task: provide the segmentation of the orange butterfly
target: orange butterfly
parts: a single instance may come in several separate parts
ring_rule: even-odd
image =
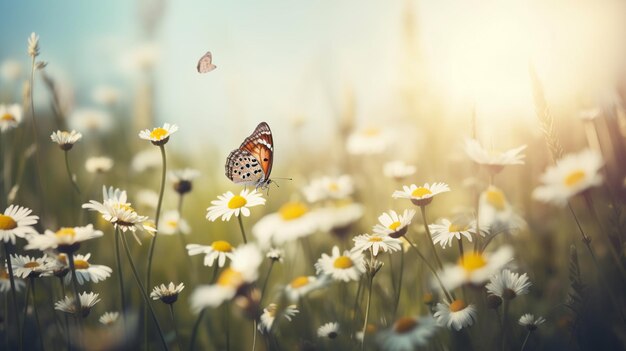
[[[261,122],[255,129],[253,133],[243,141],[239,148],[234,150],[228,155],[225,166],[226,176],[236,184],[253,185],[257,188],[266,188],[272,181],[269,179],[273,163],[273,150],[274,152],[272,133],[267,122]]]

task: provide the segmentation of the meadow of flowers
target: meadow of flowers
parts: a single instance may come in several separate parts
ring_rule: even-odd
[[[478,133],[481,121],[473,113],[463,126],[434,118],[411,116],[402,123],[405,128],[358,126],[349,96],[337,115],[336,133],[329,144],[288,155],[292,139],[274,132],[276,155],[271,179],[278,173],[293,178],[262,186],[232,184],[219,166],[204,163],[205,158],[226,159],[217,149],[189,150],[177,146],[181,130],[201,127],[181,120],[155,122],[149,92],[129,107],[115,86],[98,86],[90,97],[98,108],[68,107],[45,60],[45,40],[35,33],[24,39],[24,56],[4,62],[0,111],[0,298],[0,349],[7,350],[457,350],[626,350],[626,220],[622,211],[626,197],[623,160],[626,113],[623,95],[592,108],[569,107],[574,115],[564,119],[554,112],[544,91],[542,78],[530,64],[529,79],[537,121],[536,130],[523,131],[494,148]],[[144,75],[141,92],[151,91],[155,57],[145,47],[133,57],[134,66]],[[261,120],[238,125],[235,148]],[[50,107],[38,109],[34,93],[44,92]],[[292,119],[290,129],[295,136],[302,131],[302,119]]]

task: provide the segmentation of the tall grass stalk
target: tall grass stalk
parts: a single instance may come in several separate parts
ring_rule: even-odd
[[[161,180],[158,203],[157,204],[155,219],[155,227],[157,230],[152,238],[149,250],[148,261],[147,265],[146,278],[146,288],[150,290],[151,284],[151,273],[153,257],[156,241],[158,235],[158,231],[160,215],[164,192],[167,164],[165,149],[165,145],[159,145],[162,161],[162,169]],[[151,291],[147,291],[148,294]]]
[[[451,293],[447,291],[437,272],[434,268],[414,244],[409,239],[405,237],[405,238],[410,245],[426,265],[431,271],[439,284],[441,289],[449,303],[450,303],[455,300],[454,299]]]
[[[432,236],[428,225],[425,206],[420,206],[421,213],[424,226],[427,237],[427,241],[429,242],[439,269],[442,269],[443,267],[442,263],[437,253],[437,252],[436,248],[432,239]]]

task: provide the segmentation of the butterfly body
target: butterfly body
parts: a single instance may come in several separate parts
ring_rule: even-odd
[[[202,56],[199,60],[197,64],[197,71],[200,73],[207,73],[215,69],[216,67],[212,62],[212,55],[210,51],[207,52],[207,53]]]
[[[239,148],[234,150],[228,155],[225,166],[225,172],[227,177],[236,184],[248,185],[265,188],[272,182],[269,178],[272,169],[273,161],[273,140],[271,131],[267,123],[261,122],[255,129],[253,133],[243,141]]]

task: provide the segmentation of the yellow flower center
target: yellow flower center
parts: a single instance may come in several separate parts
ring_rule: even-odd
[[[247,200],[243,197],[239,195],[235,195],[234,197],[229,200],[228,204],[228,208],[231,209],[235,209],[243,207],[247,204]]]
[[[414,197],[421,197],[432,194],[432,192],[428,189],[423,187],[419,187],[417,188],[410,194]]]
[[[351,258],[347,256],[338,256],[340,257],[336,258],[333,264],[334,267],[340,269],[347,269],[353,267],[354,264]]]
[[[8,271],[5,269],[0,269],[0,279],[5,280],[9,279]]]
[[[376,136],[380,134],[380,130],[377,128],[368,128],[363,131],[364,136],[365,135],[371,137]]]
[[[467,226],[465,226],[457,224],[451,223],[448,229],[448,231],[451,232],[451,233],[464,231],[468,229]]]
[[[114,207],[118,209],[126,211],[135,212],[134,208],[132,207],[131,207],[130,203],[116,203]]]
[[[565,177],[564,182],[567,187],[573,187],[577,185],[583,180],[584,180],[586,175],[584,171],[580,170],[575,170],[577,171],[572,172]]]
[[[394,231],[401,226],[401,222],[397,221],[396,221],[392,223],[391,223],[388,228],[391,230],[395,230]]]
[[[40,266],[40,264],[39,263],[35,261],[30,261],[32,262],[26,262],[28,263],[24,264],[24,268],[35,268]]]
[[[381,242],[384,240],[380,237],[376,236],[372,236],[367,240],[370,242]]]
[[[17,222],[11,217],[6,215],[0,214],[0,230],[8,230],[15,229],[17,226]]]
[[[6,113],[0,118],[0,120],[10,122],[15,122],[16,120],[16,119],[12,114]]]
[[[487,263],[482,254],[475,252],[466,253],[466,254],[460,258],[458,264],[467,271],[470,272],[478,269],[484,267]]]
[[[167,136],[168,132],[168,131],[162,128],[158,127],[159,128],[155,128],[151,131],[150,136],[151,139],[160,140]]]
[[[236,271],[231,268],[226,268],[220,275],[217,280],[217,285],[228,287],[232,287],[236,288],[240,286],[243,282],[243,278],[241,273]]]
[[[74,229],[74,228],[67,227],[63,227],[56,232],[55,235],[58,239],[63,239],[65,238],[72,239],[75,237],[76,233]]]
[[[339,187],[337,183],[333,182],[332,182],[328,185],[328,189],[332,192],[337,192],[339,191]]]
[[[178,225],[178,221],[174,220],[168,220],[170,221],[166,221],[166,225],[170,227],[176,228]]]
[[[467,306],[465,302],[461,300],[454,300],[450,305],[449,307],[451,312],[457,312],[462,310],[466,308]]]
[[[407,317],[402,317],[395,322],[393,327],[395,331],[396,332],[400,334],[406,333],[414,329],[418,324],[417,320],[415,318]]]
[[[490,187],[490,189],[486,191],[486,199],[489,204],[496,209],[500,211],[505,210],[506,200],[504,193],[499,189],[494,187]]]
[[[423,302],[426,304],[431,304],[434,300],[434,295],[431,293],[425,293],[423,297]]]
[[[230,252],[232,251],[232,247],[231,244],[226,241],[220,240],[219,240],[212,243],[211,246],[215,251],[224,252]]]
[[[74,260],[75,269],[86,269],[90,267],[90,265],[87,261],[83,260]]]
[[[308,208],[303,204],[299,202],[291,202],[284,205],[279,209],[279,213],[282,219],[287,221],[296,219],[302,216],[308,212]]]
[[[291,281],[290,285],[293,289],[297,289],[305,286],[309,284],[309,278],[306,276],[299,276]]]

